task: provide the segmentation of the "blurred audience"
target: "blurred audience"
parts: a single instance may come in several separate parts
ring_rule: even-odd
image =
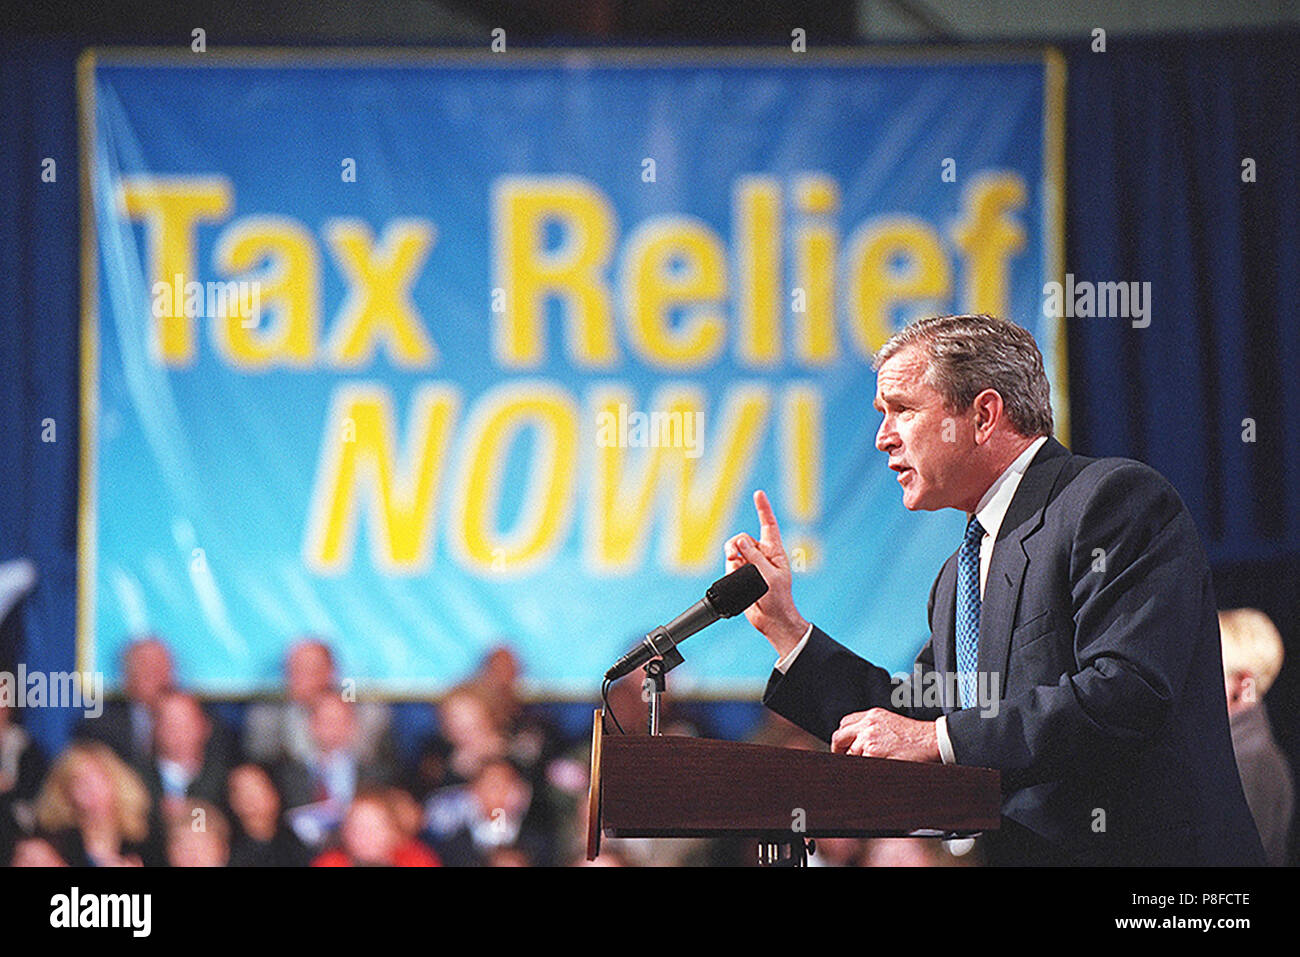
[[[161,863],[160,847],[150,820],[150,794],[137,775],[108,746],[98,741],[71,744],[54,764],[36,801],[36,823],[63,860],[74,866],[136,866]]]
[[[1282,639],[1273,622],[1263,613],[1254,609],[1234,609],[1219,613],[1226,693],[1233,747],[1246,798],[1270,864],[1280,866],[1286,862],[1294,807],[1294,784],[1289,763],[1274,738],[1263,699],[1280,671],[1284,656]]]
[[[519,688],[521,669],[517,654],[506,644],[493,647],[484,657],[477,672],[470,679],[447,693],[436,708],[437,732],[421,742],[410,782],[412,791],[422,801],[440,786],[464,783],[472,779],[484,763],[506,757],[532,784],[542,783],[551,763],[565,750],[566,743],[552,724],[525,706]]]
[[[564,742],[554,726],[525,707],[519,687],[522,669],[515,651],[508,644],[499,644],[487,653],[471,683],[480,689],[493,714],[495,726],[503,730],[507,738],[507,756],[529,779],[536,779],[543,771],[546,765],[563,747]]]
[[[421,744],[412,787],[418,797],[426,797],[441,786],[465,783],[473,778],[486,763],[504,758],[509,750],[506,728],[501,722],[500,713],[485,688],[472,682],[460,685],[448,692],[437,706],[438,732]]]
[[[516,653],[509,645],[500,643],[485,654],[475,675],[471,681],[483,691],[494,712],[495,723],[502,728],[510,728],[525,711],[518,685],[523,670]]]
[[[424,827],[424,811],[419,802],[404,788],[393,786],[381,791],[388,803],[397,824],[405,840],[411,840],[423,842],[420,836]]]
[[[83,720],[74,733],[77,739],[100,741],[108,745],[126,762],[137,769],[146,768],[152,760],[154,739],[154,711],[162,696],[175,686],[174,662],[170,651],[164,642],[154,635],[132,641],[122,653],[122,665],[125,701],[106,702],[101,715]]]
[[[497,851],[510,849],[533,865],[548,866],[554,863],[553,827],[544,807],[533,801],[533,787],[510,761],[503,757],[485,761],[468,784],[443,788],[430,799],[425,810],[426,833],[442,859],[450,866],[486,866],[491,864]]]
[[[173,867],[226,867],[230,859],[230,828],[224,814],[214,805],[206,801],[184,800],[168,818],[166,826],[166,852],[168,864]]]
[[[589,737],[585,730],[567,741],[520,693],[521,661],[507,644],[491,648],[472,677],[446,694],[435,707],[436,733],[422,742],[405,777],[397,771],[388,707],[358,703],[340,682],[329,646],[315,638],[297,642],[285,658],[286,700],[247,708],[242,736],[252,759],[242,764],[236,736],[176,683],[172,656],[163,640],[151,635],[133,642],[122,655],[126,701],[107,705],[101,718],[80,724],[71,743],[46,771],[42,754],[6,707],[0,704],[0,859],[16,866],[495,866],[645,866],[755,863],[752,840],[605,839],[597,861],[585,862]],[[1241,609],[1221,613],[1225,682],[1233,739],[1243,785],[1271,862],[1284,862],[1294,804],[1290,769],[1271,732],[1263,698],[1283,665],[1278,630],[1258,611]],[[873,840],[819,839],[810,865],[846,867],[967,866],[980,864],[979,842],[893,837]],[[609,701],[627,733],[645,734],[647,708],[639,673],[613,685]],[[782,718],[768,713],[749,741],[776,747],[826,750],[826,745]],[[699,730],[669,698],[660,724],[665,733],[697,735]]]
[[[314,757],[310,728],[312,704],[323,693],[343,694],[333,651],[327,643],[317,638],[306,638],[294,643],[285,657],[286,700],[279,702],[262,702],[250,706],[245,716],[243,750],[251,760],[268,763],[291,759],[307,765]],[[358,755],[364,761],[392,761],[394,752],[390,734],[391,714],[387,705],[375,702],[364,702],[357,705],[357,734],[355,747]]]
[[[306,761],[290,758],[277,765],[276,779],[290,813],[289,820],[295,832],[308,846],[319,847],[340,822],[358,790],[368,787],[383,787],[397,778],[396,767],[377,756],[366,757],[361,735],[356,704],[343,698],[337,691],[324,690],[318,693],[309,706],[308,721],[308,757]]]
[[[67,867],[67,863],[49,841],[42,837],[33,836],[20,839],[14,847],[10,863],[11,867]]]
[[[155,730],[154,756],[144,773],[144,779],[162,814],[168,817],[189,799],[200,799],[214,804],[223,800],[226,778],[234,758],[229,752],[229,734],[214,733],[214,723],[193,695],[173,690],[162,693],[154,708]]]
[[[0,701],[0,860],[8,860],[20,835],[31,828],[31,802],[39,791],[46,769],[44,754],[24,729],[14,723],[12,710],[7,703]]]
[[[432,867],[440,864],[438,856],[418,840],[404,833],[399,816],[389,795],[383,792],[361,792],[347,810],[338,837],[338,845],[324,852],[313,861],[313,867],[366,866]]]
[[[306,756],[302,759],[291,758],[280,765],[286,804],[293,806],[324,800],[332,800],[346,808],[358,787],[369,784],[386,784],[396,775],[393,766],[368,751],[362,738],[357,705],[340,697],[337,691],[322,691],[312,701],[308,710],[308,743]]]
[[[307,847],[287,825],[282,814],[282,800],[267,769],[258,764],[246,763],[233,769],[228,778],[227,804],[233,814],[234,824],[229,860],[231,866],[287,867],[304,866],[310,862],[311,855]]]

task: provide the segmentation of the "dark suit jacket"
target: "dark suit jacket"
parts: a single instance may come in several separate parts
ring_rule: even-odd
[[[1242,793],[1229,735],[1216,610],[1209,569],[1192,520],[1173,487],[1154,470],[1133,460],[1078,457],[1050,438],[1027,468],[1000,527],[987,574],[981,612],[978,669],[1001,679],[995,708],[924,707],[932,702],[893,694],[899,681],[816,630],[785,676],[773,671],[763,702],[826,741],[847,713],[881,706],[926,721],[945,713],[956,763],[999,769],[1003,779],[1004,834],[990,836],[994,863],[1191,864],[1261,864],[1262,849]],[[951,674],[956,668],[954,629],[957,554],[953,553],[937,576],[929,601],[930,638],[915,661],[921,674]]]
[[[315,769],[297,759],[286,758],[273,765],[272,776],[286,809],[291,809],[318,802],[325,798],[324,786]],[[381,760],[365,761],[357,758],[356,790],[381,789],[392,785],[399,777],[393,766]]]
[[[214,728],[205,748],[203,764],[197,775],[186,788],[186,797],[222,806],[226,804],[227,781],[230,771],[238,764],[238,756],[232,750],[233,736],[214,722]],[[144,783],[149,791],[156,807],[163,797],[164,789],[158,762],[155,758],[138,769]]]
[[[132,703],[125,701],[111,701],[105,703],[101,714],[94,718],[82,718],[73,733],[74,739],[104,742],[124,760],[135,768],[142,770],[151,762],[151,747],[143,749],[137,747],[131,716]]]

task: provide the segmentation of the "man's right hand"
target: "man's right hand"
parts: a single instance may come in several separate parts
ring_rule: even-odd
[[[764,491],[754,492],[754,501],[760,524],[760,537],[757,541],[745,532],[728,539],[724,547],[727,573],[747,564],[753,564],[758,568],[768,586],[767,593],[745,612],[747,619],[769,641],[780,657],[785,657],[799,642],[810,626],[796,610],[792,596],[792,573],[773,510]]]

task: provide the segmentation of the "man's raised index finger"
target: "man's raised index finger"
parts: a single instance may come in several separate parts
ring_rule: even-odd
[[[760,522],[761,536],[763,541],[781,544],[781,539],[778,524],[770,502],[763,490],[759,490],[754,493],[754,501]]]

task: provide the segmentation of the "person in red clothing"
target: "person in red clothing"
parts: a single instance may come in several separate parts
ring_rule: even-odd
[[[339,846],[323,852],[311,864],[318,867],[367,866],[429,867],[442,865],[433,851],[416,839],[408,837],[402,832],[396,812],[386,794],[366,792],[358,795],[349,807],[339,832]]]

